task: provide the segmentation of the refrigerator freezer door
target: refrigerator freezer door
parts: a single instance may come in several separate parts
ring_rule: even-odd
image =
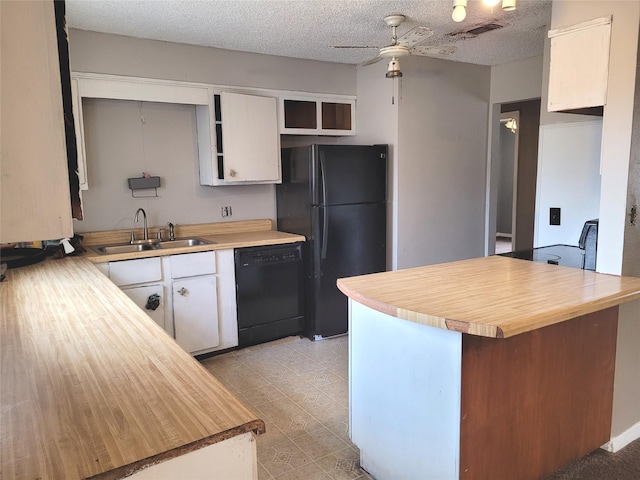
[[[333,205],[386,202],[387,184],[387,146],[315,145],[312,149],[312,201],[314,205]]]
[[[282,183],[276,186],[277,222],[277,230],[304,235],[310,241],[312,237],[311,221],[310,169],[311,159],[311,147],[304,148],[288,148],[282,149]]]
[[[314,323],[311,327],[312,335],[326,337],[346,333],[348,328],[348,316],[347,297],[337,289],[336,282],[339,278],[383,271],[386,269],[386,204],[373,204],[345,205],[323,207],[314,207],[314,229],[318,232],[312,254],[314,258],[314,268],[312,281],[313,299],[311,319]]]

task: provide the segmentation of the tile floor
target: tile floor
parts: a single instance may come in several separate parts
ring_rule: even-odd
[[[342,336],[315,342],[304,338],[292,337],[219,355],[202,361],[203,365],[266,423],[266,434],[258,436],[258,458],[259,480],[316,480],[371,479],[359,466],[359,450],[349,441],[348,430],[348,336]]]
[[[497,254],[510,252],[513,250],[512,246],[512,242],[511,238],[506,237],[496,236],[496,242],[495,253]]]

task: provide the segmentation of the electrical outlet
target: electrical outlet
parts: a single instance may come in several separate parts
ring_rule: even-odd
[[[549,221],[550,225],[560,225],[561,223],[561,209],[558,207],[551,207],[550,210],[550,214]]]
[[[232,215],[232,211],[231,206],[225,206],[221,208],[221,211],[222,217],[228,217]]]

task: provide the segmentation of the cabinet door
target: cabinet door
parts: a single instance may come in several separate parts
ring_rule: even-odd
[[[109,275],[112,282],[119,286],[156,282],[161,281],[163,277],[162,273],[161,260],[159,257],[151,257],[151,258],[128,260],[109,262]]]
[[[161,327],[165,329],[165,323],[164,316],[165,312],[164,301],[164,286],[161,284],[123,288],[122,291]]]
[[[277,124],[277,103],[275,98],[246,95],[223,92],[221,98],[222,149],[224,161],[224,181],[229,182],[280,182],[280,159],[279,136]]]
[[[2,35],[0,46],[0,63],[2,74],[0,96],[2,100],[2,160],[0,164],[0,202],[2,209],[0,224],[0,243],[65,238],[73,235],[62,95],[58,54],[54,2],[0,2],[0,28]]]
[[[214,348],[219,344],[217,300],[216,277],[212,275],[188,278],[173,282],[172,287],[174,325],[176,342],[187,352],[193,353]]]
[[[606,105],[611,28],[611,17],[604,17],[569,27],[550,31],[550,56],[548,98],[548,108],[549,112],[593,107]]]

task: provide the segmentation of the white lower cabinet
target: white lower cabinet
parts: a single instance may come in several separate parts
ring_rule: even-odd
[[[173,282],[172,287],[174,328],[176,341],[183,349],[191,353],[196,353],[204,350],[208,350],[219,345],[218,308],[216,281],[216,275],[201,276],[181,279]]]
[[[151,285],[130,287],[123,287],[122,291],[153,319],[159,326],[165,329],[165,309],[164,305],[165,301],[164,284],[155,284]]]
[[[98,264],[98,268],[114,282],[129,297],[188,352],[195,355],[238,346],[237,315],[235,289],[235,273],[233,249],[223,250],[110,262],[106,264]]]

